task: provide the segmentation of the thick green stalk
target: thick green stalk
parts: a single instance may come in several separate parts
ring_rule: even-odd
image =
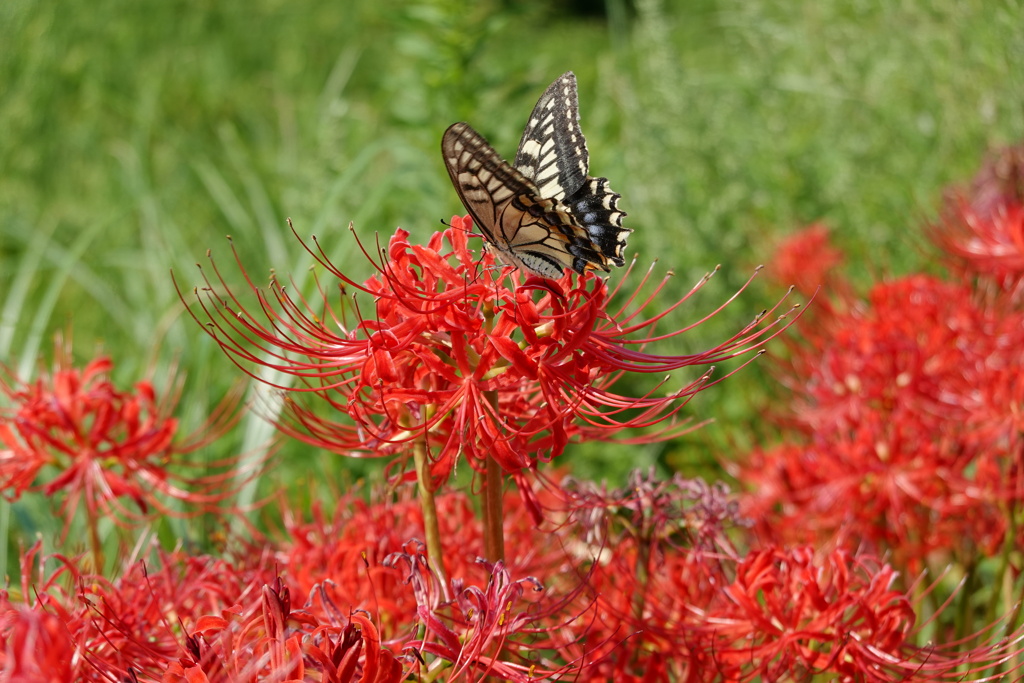
[[[504,475],[503,468],[492,456],[488,456],[484,473],[483,510],[485,555],[487,560],[493,562],[505,560],[505,550],[503,532],[503,495]],[[498,395],[496,391],[489,391],[485,393],[491,406],[497,411],[498,401]]]
[[[429,458],[425,439],[417,439],[413,447],[414,460],[417,477],[419,499],[424,523],[424,533],[428,559],[431,566],[441,583],[446,599],[448,598],[449,584],[448,574],[445,566],[432,480],[430,476]]]
[[[105,566],[105,558],[98,528],[98,517],[90,507],[86,505],[87,524],[92,552],[93,571],[97,574],[102,574]]]
[[[489,454],[485,464],[482,508],[484,532],[484,549],[486,559],[491,562],[505,561],[505,549],[503,531],[503,496],[504,476],[503,467]],[[485,396],[495,415],[499,413],[499,399],[497,391],[485,391]],[[494,328],[494,308],[489,306],[484,309],[485,329],[489,332]]]

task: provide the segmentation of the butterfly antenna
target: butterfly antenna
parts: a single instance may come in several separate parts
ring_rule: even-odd
[[[483,233],[474,232],[472,229],[468,230],[464,228],[456,228],[464,232],[469,236],[474,237],[484,237]],[[456,226],[450,225],[452,224],[442,218],[440,221],[442,225],[444,225],[449,228],[453,228]]]

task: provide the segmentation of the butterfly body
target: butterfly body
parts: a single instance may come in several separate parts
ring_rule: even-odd
[[[486,247],[496,253],[503,261],[535,276],[559,278],[567,267],[581,274],[599,268],[609,272],[611,265],[622,266],[625,241],[631,230],[621,225],[625,213],[616,208],[620,196],[609,188],[607,179],[590,177],[587,145],[579,127],[575,76],[569,71],[551,84],[541,97],[531,114],[513,164],[507,164],[485,139],[464,122],[451,125],[442,138],[442,153],[454,187],[484,236]]]

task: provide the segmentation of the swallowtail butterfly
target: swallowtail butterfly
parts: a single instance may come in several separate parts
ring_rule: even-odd
[[[577,82],[571,70],[562,75],[546,89],[534,108],[524,132],[513,165],[504,161],[485,139],[466,123],[455,123],[446,130],[442,140],[442,152],[450,177],[461,199],[485,238],[485,247],[495,250],[502,261],[531,274],[548,278],[559,278],[567,267],[581,274],[599,268],[605,271],[624,264],[623,251],[631,229],[621,226],[625,213],[617,209],[620,196],[609,188],[607,179],[590,177],[587,145],[579,125]]]

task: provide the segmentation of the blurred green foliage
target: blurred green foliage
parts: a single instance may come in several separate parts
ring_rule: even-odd
[[[229,277],[241,283],[223,235],[230,234],[248,272],[294,274],[301,285],[310,259],[287,231],[284,218],[292,217],[300,235],[316,234],[331,256],[359,277],[370,274],[345,227],[352,220],[365,238],[403,226],[422,241],[460,207],[437,151],[441,134],[452,121],[468,120],[510,158],[533,103],[547,84],[566,69],[576,71],[593,172],[610,178],[635,229],[628,251],[677,273],[667,295],[679,295],[720,262],[724,269],[678,319],[680,325],[701,317],[745,281],[756,264],[769,260],[777,237],[811,221],[826,221],[850,256],[850,274],[861,284],[881,275],[935,267],[919,228],[935,211],[944,186],[967,180],[987,148],[1024,137],[1024,4],[1009,0],[950,0],[927,3],[861,1],[611,0],[603,4],[456,0],[140,2],[100,0],[85,4],[6,0],[0,14],[0,359],[27,376],[57,330],[69,330],[81,360],[103,351],[114,357],[124,387],[154,367],[158,378],[175,362],[188,374],[182,405],[187,424],[197,424],[240,374],[184,313],[168,270],[188,292],[202,281],[194,266],[211,248]],[[766,359],[691,404],[689,414],[718,423],[676,442],[640,449],[598,443],[578,449],[566,461],[583,474],[620,481],[625,470],[654,463],[715,476],[716,464],[758,441],[771,387]],[[272,486],[338,479],[352,463],[284,443]],[[760,284],[674,350],[692,351],[724,338],[781,294]],[[254,448],[262,434],[250,419],[220,449]]]

